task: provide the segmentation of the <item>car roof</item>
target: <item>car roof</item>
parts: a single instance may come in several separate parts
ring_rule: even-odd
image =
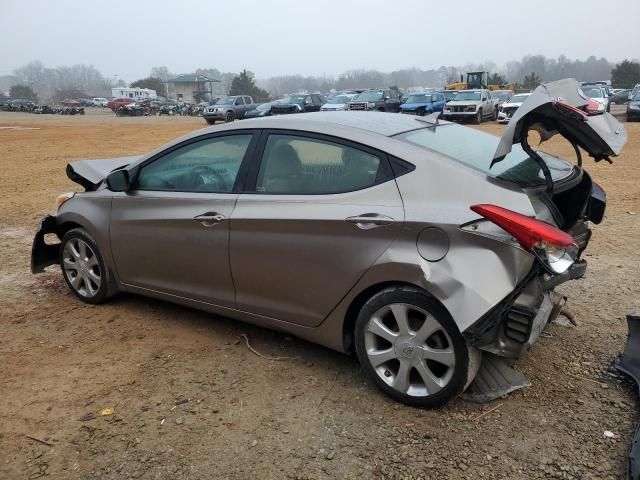
[[[308,131],[318,133],[335,134],[332,132],[341,132],[340,135],[348,138],[356,132],[366,132],[389,137],[408,131],[428,127],[424,122],[417,121],[415,116],[397,115],[381,112],[362,112],[346,111],[344,112],[315,112],[250,119],[217,126],[207,127],[205,131],[237,130],[249,128],[264,129],[284,129]],[[200,130],[192,135],[201,135],[204,130]],[[439,121],[443,124],[450,122]]]

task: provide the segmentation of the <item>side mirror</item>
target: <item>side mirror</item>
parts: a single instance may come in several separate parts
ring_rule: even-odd
[[[120,192],[127,191],[130,187],[128,171],[124,170],[116,170],[108,175],[106,181],[109,189],[114,192]]]

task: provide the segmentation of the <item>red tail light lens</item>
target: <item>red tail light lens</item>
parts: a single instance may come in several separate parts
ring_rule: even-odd
[[[589,99],[587,104],[585,108],[587,114],[592,115],[604,113],[605,109],[604,105],[603,105],[592,99]]]
[[[549,224],[501,207],[489,204],[479,204],[471,206],[471,210],[486,218],[502,228],[516,238],[521,245],[526,249],[531,250],[538,244],[542,242],[548,243],[558,247],[569,247],[575,242],[572,236]]]
[[[475,212],[489,220],[516,238],[520,245],[535,255],[550,273],[555,274],[565,273],[577,259],[578,250],[572,236],[549,224],[504,208],[489,204],[479,204],[469,207]]]

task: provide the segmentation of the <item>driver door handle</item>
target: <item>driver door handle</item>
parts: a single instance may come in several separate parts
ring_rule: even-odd
[[[392,218],[384,215],[373,213],[367,213],[359,215],[348,217],[344,220],[350,223],[356,224],[359,228],[364,229],[369,229],[381,226],[393,224],[396,221]]]
[[[227,218],[223,215],[215,212],[207,212],[200,215],[194,216],[194,220],[200,223],[206,227],[210,227],[214,226],[219,223],[223,222]]]

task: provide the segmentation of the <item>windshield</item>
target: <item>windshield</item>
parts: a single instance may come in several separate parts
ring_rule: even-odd
[[[639,102],[640,100],[640,92],[638,93],[637,93],[632,97],[632,101],[635,102]]]
[[[382,99],[384,92],[380,91],[365,91],[357,96],[354,100],[361,101],[378,101]]]
[[[271,107],[272,103],[263,103],[265,104],[258,105],[256,108],[256,110],[263,111],[269,110]]]
[[[477,91],[461,91],[461,92],[457,94],[454,100],[457,101],[477,101],[481,100],[481,92]]]
[[[291,96],[284,97],[280,103],[291,104],[304,104],[305,99],[305,95],[289,95]]]
[[[414,94],[416,95],[411,95],[407,98],[406,102],[407,104],[418,103],[427,103],[431,102],[431,95],[429,94]]]
[[[458,91],[442,91],[444,92],[439,92],[444,94],[445,98],[447,101],[455,99],[457,96]]]
[[[217,101],[216,104],[217,105],[233,105],[236,97],[231,97],[224,97]]]
[[[522,103],[527,99],[529,95],[514,95],[509,101],[509,103]]]
[[[512,146],[512,151],[501,161],[490,168],[491,162],[499,142],[499,137],[471,128],[451,124],[433,128],[424,128],[400,134],[394,137],[448,156],[488,175],[524,186],[545,185],[544,175],[539,165],[523,151],[519,143]],[[573,169],[572,164],[567,161],[539,151],[540,155],[550,169],[553,181],[557,181],[570,175]]]
[[[511,92],[502,92],[492,91],[492,96],[500,100],[505,101],[509,100],[511,98],[512,94]]]
[[[334,104],[345,104],[350,101],[353,96],[349,95],[337,95],[329,101],[329,103]]]
[[[601,88],[599,87],[582,87],[582,90],[585,95],[591,98],[601,98],[603,97],[603,93]]]

